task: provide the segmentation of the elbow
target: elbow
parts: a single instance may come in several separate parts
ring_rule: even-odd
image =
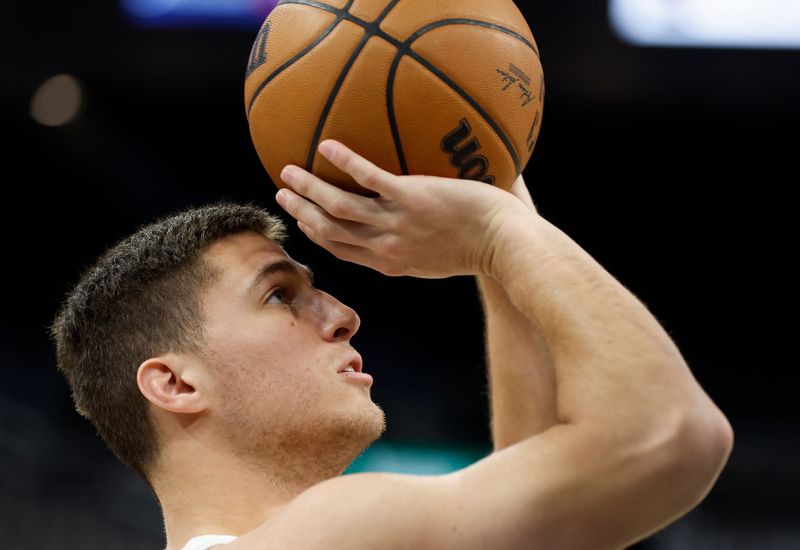
[[[700,469],[707,472],[710,477],[715,481],[725,466],[733,449],[734,441],[733,429],[727,417],[711,401],[694,407],[687,416],[684,429],[684,445],[688,456],[696,461]]]
[[[673,467],[669,471],[679,498],[685,505],[686,512],[701,503],[712,489],[727,463],[733,449],[734,439],[732,426],[723,413],[713,403],[707,402],[692,408],[686,416],[681,428],[674,438],[671,452]]]

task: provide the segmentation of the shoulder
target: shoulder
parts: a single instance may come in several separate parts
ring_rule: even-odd
[[[698,478],[692,470],[687,476],[687,460],[676,458],[685,452],[685,439],[663,433],[646,435],[648,439],[611,437],[590,424],[572,425],[563,424],[493,453],[463,469],[443,476],[420,476],[389,473],[362,473],[332,478],[309,489],[292,501],[278,516],[225,546],[223,550],[414,550],[425,547],[440,550],[483,550],[490,548],[525,550],[532,548],[623,548],[647,535],[675,518],[681,504],[691,504],[686,497]],[[581,529],[564,528],[576,525]]]
[[[224,549],[237,550],[293,548],[299,550],[322,548],[362,549],[377,548],[385,549],[415,546],[436,547],[435,535],[442,520],[443,509],[453,498],[455,479],[454,475],[434,476],[422,476],[386,473],[361,473],[331,478],[309,489],[293,500],[274,520],[243,535]]]

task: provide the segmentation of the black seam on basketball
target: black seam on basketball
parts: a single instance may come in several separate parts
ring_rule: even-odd
[[[251,99],[247,109],[247,116],[248,118],[257,98],[266,86],[276,77],[291,65],[298,61],[321,42],[333,31],[343,18],[338,17],[317,39],[270,74],[258,86]]]
[[[355,19],[358,23],[364,29],[365,33],[348,61],[343,68],[330,94],[322,112],[312,140],[307,163],[306,170],[310,172],[312,169],[317,147],[325,124],[337,96],[349,72],[363,49],[369,40],[380,32],[379,25],[383,20],[397,4],[401,0],[392,0],[374,22],[368,23],[349,14],[347,18],[349,21]],[[349,7],[353,0],[346,6]],[[300,0],[303,1],[312,1],[310,0]]]
[[[298,4],[320,9],[337,15],[336,20],[313,42],[265,78],[257,88],[252,97],[247,108],[247,114],[248,118],[256,100],[267,84],[280,74],[284,70],[303,57],[330,34],[342,20],[348,20],[362,27],[371,36],[378,36],[398,48],[402,48],[402,43],[377,27],[400,0],[393,0],[372,24],[347,12],[355,0],[350,0],[344,8],[340,9],[312,0],[282,0],[276,7],[286,4]]]
[[[321,114],[312,140],[306,167],[306,171],[312,171],[313,162],[316,152],[317,145],[326,121],[333,104],[344,81],[354,63],[368,41],[372,37],[367,33],[365,33],[348,61],[344,66],[337,79]]]
[[[402,56],[396,56],[388,73],[386,87],[386,97],[387,113],[389,120],[395,150],[401,169],[401,174],[408,175],[409,173],[400,137],[394,110],[393,101],[393,91],[396,72],[399,62]],[[393,45],[400,51],[402,47],[402,43],[390,36],[380,29],[378,29],[378,36],[379,36]],[[385,18],[385,14],[381,19]]]
[[[278,4],[278,6],[286,4],[301,4],[325,10],[336,14],[337,18],[330,25],[317,39],[279,67],[269,75],[259,84],[249,102],[246,113],[248,119],[257,98],[266,86],[270,82],[282,72],[294,63],[298,61],[319,44],[334,30],[347,14],[342,10],[310,0],[285,0]],[[345,10],[351,6],[354,0],[349,0]]]
[[[502,32],[517,39],[533,50],[537,57],[540,57],[537,48],[530,42],[526,38],[512,30],[502,26],[478,20],[462,18],[453,18],[436,21],[419,29],[406,40],[405,44],[409,46],[421,36],[432,30],[443,26],[463,24],[483,27],[488,28]]]
[[[521,162],[514,146],[496,122],[465,92],[453,82],[441,71],[419,54],[411,50],[411,45],[424,34],[433,30],[444,26],[462,24],[478,26],[495,30],[502,32],[519,40],[527,46],[539,57],[539,53],[535,46],[522,36],[508,28],[498,25],[478,20],[461,18],[453,18],[434,22],[419,29],[409,37],[404,45],[409,55],[438,76],[478,110],[481,115],[489,123],[506,146],[514,161],[517,177],[522,172]]]
[[[412,58],[439,78],[471,105],[479,114],[494,130],[498,137],[502,140],[511,156],[514,163],[517,175],[521,174],[521,162],[519,156],[511,142],[500,127],[489,114],[481,107],[479,103],[475,100],[439,69],[420,55],[412,50],[408,50],[406,54]]]
[[[400,0],[392,0],[374,22],[368,22],[349,13],[354,0],[349,0],[344,8],[340,9],[312,0],[281,0],[276,7],[286,4],[299,4],[324,10],[337,15],[336,20],[313,42],[273,72],[259,85],[250,101],[247,110],[248,119],[256,100],[267,84],[287,68],[300,59],[320,43],[335,29],[342,20],[348,20],[362,27],[366,33],[340,74],[321,115],[311,146],[306,170],[311,170],[319,138],[336,97],[347,75],[369,39],[376,36],[395,46],[398,50],[389,72],[387,83],[387,109],[394,143],[403,174],[409,174],[401,142],[393,105],[393,87],[399,63],[404,55],[408,55],[443,81],[471,105],[494,130],[506,146],[514,162],[517,174],[521,174],[521,165],[519,157],[513,145],[499,126],[492,118],[472,97],[434,65],[419,54],[411,50],[411,44],[421,36],[437,28],[449,25],[462,24],[485,27],[502,32],[519,40],[532,49],[538,58],[539,53],[535,46],[522,36],[506,27],[474,19],[456,18],[436,21],[419,29],[403,43],[380,29],[380,24]]]
[[[393,99],[393,91],[396,73],[399,63],[403,56],[402,50],[398,50],[398,55],[396,55],[389,72],[387,80],[387,108],[390,125],[391,130],[396,152],[400,165],[402,175],[408,175],[409,173],[400,137],[394,110]]]
[[[399,2],[401,0],[392,0],[375,20],[374,23],[379,24],[385,19],[392,10]]]
[[[390,126],[403,173],[407,176],[408,172],[393,106],[393,86],[399,63],[404,55],[409,55],[443,81],[472,105],[493,129],[503,142],[512,158],[518,176],[521,172],[521,162],[514,146],[499,126],[487,112],[468,94],[436,67],[417,53],[411,50],[411,44],[421,36],[430,31],[447,25],[464,24],[479,26],[496,30],[517,38],[533,50],[539,58],[539,53],[535,47],[523,37],[511,30],[501,26],[473,19],[454,18],[434,22],[418,30],[409,37],[406,42],[398,45],[398,52],[391,67],[387,87],[387,107],[389,111]],[[389,42],[396,43],[397,41],[386,34],[386,38]]]

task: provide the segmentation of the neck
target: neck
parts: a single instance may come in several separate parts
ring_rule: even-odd
[[[348,461],[320,464],[318,455],[305,459],[294,454],[289,461],[284,457],[274,462],[288,464],[290,468],[276,464],[244,460],[228,452],[199,446],[190,452],[181,454],[182,460],[171,460],[162,456],[158,474],[153,476],[153,484],[163,512],[167,541],[167,550],[178,550],[192,537],[207,534],[215,534],[239,536],[273,519],[296,497],[307,489],[325,480],[342,474]]]

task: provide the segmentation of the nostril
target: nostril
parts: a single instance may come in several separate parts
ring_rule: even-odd
[[[350,331],[348,328],[344,327],[339,327],[334,333],[334,337],[337,338],[342,338],[346,337],[349,333]]]

